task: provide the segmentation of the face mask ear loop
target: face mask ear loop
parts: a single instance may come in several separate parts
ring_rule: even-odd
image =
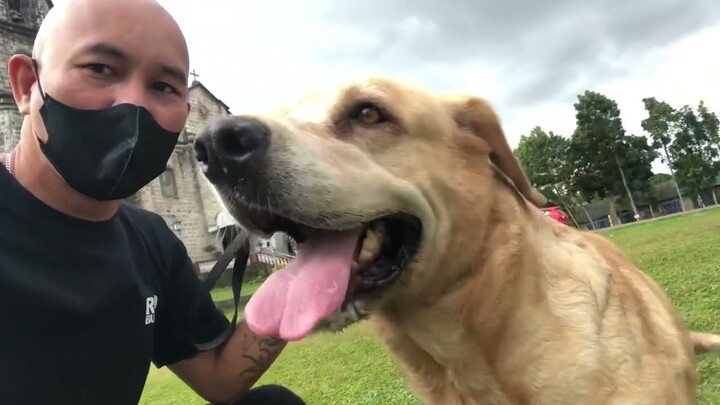
[[[32,58],[32,63],[34,72],[36,76],[36,81],[42,98],[44,102],[48,100],[46,100],[46,95],[44,91],[40,82],[38,64],[36,59]]]
[[[42,98],[44,103],[47,102],[46,95],[44,91],[40,82],[38,64],[36,59],[32,57],[32,64],[34,72],[36,76],[36,80],[41,97]],[[35,131],[33,131],[35,135],[36,141],[40,144],[42,144],[47,143],[42,141]]]

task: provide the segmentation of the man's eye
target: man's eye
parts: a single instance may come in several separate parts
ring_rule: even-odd
[[[93,64],[89,64],[85,65],[85,68],[90,70],[91,71],[96,74],[105,75],[110,74],[112,73],[112,69],[110,66],[102,64],[96,63],[91,63]]]
[[[162,82],[157,82],[153,84],[153,87],[157,90],[162,92],[177,93],[176,89],[172,86],[166,83]]]

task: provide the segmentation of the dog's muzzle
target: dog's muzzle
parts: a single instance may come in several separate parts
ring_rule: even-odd
[[[251,179],[258,176],[270,144],[271,132],[269,127],[257,119],[235,116],[218,118],[207,124],[201,133],[196,139],[193,145],[196,153],[196,158],[200,164],[204,174],[210,182],[216,185],[226,185],[242,179]]]

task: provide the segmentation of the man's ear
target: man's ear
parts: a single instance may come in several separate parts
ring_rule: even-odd
[[[467,96],[454,96],[443,99],[451,110],[454,119],[460,128],[468,130],[475,135],[484,140],[490,149],[490,158],[494,165],[511,180],[520,193],[528,200],[539,208],[547,205],[547,200],[539,191],[532,187],[520,164],[509,145],[506,138],[499,119],[489,102],[479,97]]]
[[[20,113],[24,115],[29,115],[31,108],[31,95],[33,86],[37,79],[33,67],[32,59],[28,56],[23,54],[16,54],[11,57],[8,62],[8,75],[14,99],[18,108]]]

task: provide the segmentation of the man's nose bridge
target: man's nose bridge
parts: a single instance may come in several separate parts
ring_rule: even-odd
[[[115,104],[121,104],[130,103],[135,105],[142,106],[149,109],[149,100],[150,94],[145,81],[137,75],[134,75],[129,77],[124,81],[120,83],[117,87],[115,99]]]

